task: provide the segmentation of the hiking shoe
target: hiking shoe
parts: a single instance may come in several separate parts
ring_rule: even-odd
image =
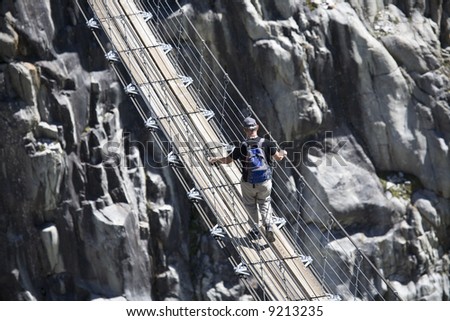
[[[266,232],[265,230],[266,237],[269,243],[270,242],[274,242],[275,240],[275,238],[272,225],[266,225]]]
[[[259,230],[255,227],[251,229],[248,233],[248,237],[255,240],[260,238],[261,236]]]

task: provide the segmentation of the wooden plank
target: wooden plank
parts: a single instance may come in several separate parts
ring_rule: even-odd
[[[286,267],[294,273],[296,274],[299,284],[302,289],[302,291],[307,297],[310,300],[315,297],[322,296],[326,295],[322,286],[321,285],[309,269],[305,268],[303,263],[299,260],[286,261]],[[298,256],[294,249],[292,248],[287,240],[281,232],[274,226],[274,232],[276,235],[276,239],[273,244],[275,253],[276,251],[279,256],[283,257],[294,256]]]

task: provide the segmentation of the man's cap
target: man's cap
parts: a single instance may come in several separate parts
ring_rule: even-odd
[[[250,117],[246,117],[243,122],[243,126],[246,128],[251,129],[255,129],[257,126],[256,120],[255,119]]]

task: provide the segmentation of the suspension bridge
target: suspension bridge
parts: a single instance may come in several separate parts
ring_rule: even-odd
[[[398,295],[380,272],[359,248],[317,196],[294,165],[287,159],[288,166],[295,171],[299,188],[294,191],[295,198],[283,197],[283,182],[292,181],[292,175],[286,172],[284,166],[278,166],[274,172],[274,197],[285,200],[281,205],[273,201],[273,217],[275,224],[275,242],[268,242],[264,235],[258,239],[249,238],[248,233],[251,227],[246,210],[242,203],[240,186],[241,172],[240,164],[216,166],[207,163],[207,156],[228,155],[234,147],[230,142],[243,139],[239,121],[250,114],[257,119],[262,129],[269,132],[223,69],[178,3],[159,0],[89,0],[77,3],[95,37],[118,76],[141,118],[143,124],[152,134],[156,143],[167,156],[167,160],[213,237],[228,255],[231,267],[256,300],[366,300],[399,299]],[[320,208],[313,208],[304,196],[304,190],[308,191]],[[347,240],[344,248],[335,231]],[[252,278],[258,283],[258,289],[251,285]],[[163,139],[170,140],[170,147],[163,143]],[[375,286],[374,278],[384,285]]]

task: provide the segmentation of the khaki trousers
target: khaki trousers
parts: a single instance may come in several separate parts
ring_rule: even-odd
[[[250,215],[249,220],[250,225],[256,227],[260,226],[260,222],[266,225],[270,225],[272,221],[271,198],[272,180],[268,180],[258,184],[254,184],[246,182],[241,182],[241,186],[242,196],[243,203]]]

